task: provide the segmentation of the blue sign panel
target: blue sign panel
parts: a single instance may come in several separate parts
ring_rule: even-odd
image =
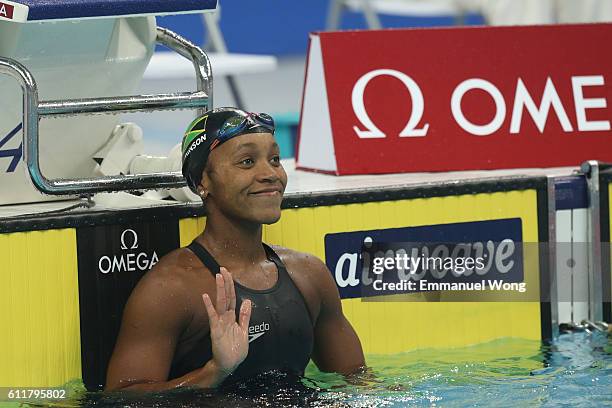
[[[363,231],[329,234],[325,236],[326,263],[336,282],[342,298],[354,298],[423,291],[419,283],[432,282],[454,284],[458,283],[505,282],[523,282],[522,224],[519,218],[495,220]]]

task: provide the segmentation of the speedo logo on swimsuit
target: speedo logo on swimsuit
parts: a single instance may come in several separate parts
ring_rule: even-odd
[[[249,339],[249,343],[264,335],[270,328],[269,324],[265,322],[262,323],[258,325],[250,326],[249,325],[248,333]]]

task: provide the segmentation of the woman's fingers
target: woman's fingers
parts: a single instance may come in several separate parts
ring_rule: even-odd
[[[242,302],[240,310],[239,323],[240,327],[245,331],[248,332],[249,323],[251,315],[252,307],[251,301],[248,299],[246,299]]]
[[[211,330],[215,328],[218,322],[218,316],[216,311],[208,294],[203,294],[202,296],[203,300],[209,319],[209,324],[211,328]]]
[[[225,267],[220,267],[220,273],[221,273],[224,280],[224,285],[226,301],[226,309],[224,310],[231,310],[231,295],[230,286],[231,276]]]
[[[216,297],[217,295],[216,309],[218,313],[224,313],[227,309],[228,305],[225,287],[224,279],[223,274],[219,273],[215,275],[216,285]]]
[[[226,297],[227,295],[229,310],[235,310],[236,306],[236,297],[234,283],[233,278],[229,271],[225,268],[221,266],[221,272],[225,279]]]

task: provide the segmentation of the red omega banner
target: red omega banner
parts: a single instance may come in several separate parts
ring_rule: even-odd
[[[303,97],[296,159],[298,168],[336,174],[356,174],[539,167],[575,166],[586,160],[612,161],[612,108],[612,55],[606,48],[612,41],[612,24],[575,25],[354,31],[311,34]]]

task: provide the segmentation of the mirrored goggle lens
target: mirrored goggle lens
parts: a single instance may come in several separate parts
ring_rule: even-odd
[[[269,115],[265,113],[260,113],[253,116],[260,122],[260,123],[271,127],[274,128],[274,119]]]
[[[229,119],[223,124],[219,131],[219,138],[228,138],[232,136],[241,131],[246,123],[246,119],[242,117],[237,116]]]

